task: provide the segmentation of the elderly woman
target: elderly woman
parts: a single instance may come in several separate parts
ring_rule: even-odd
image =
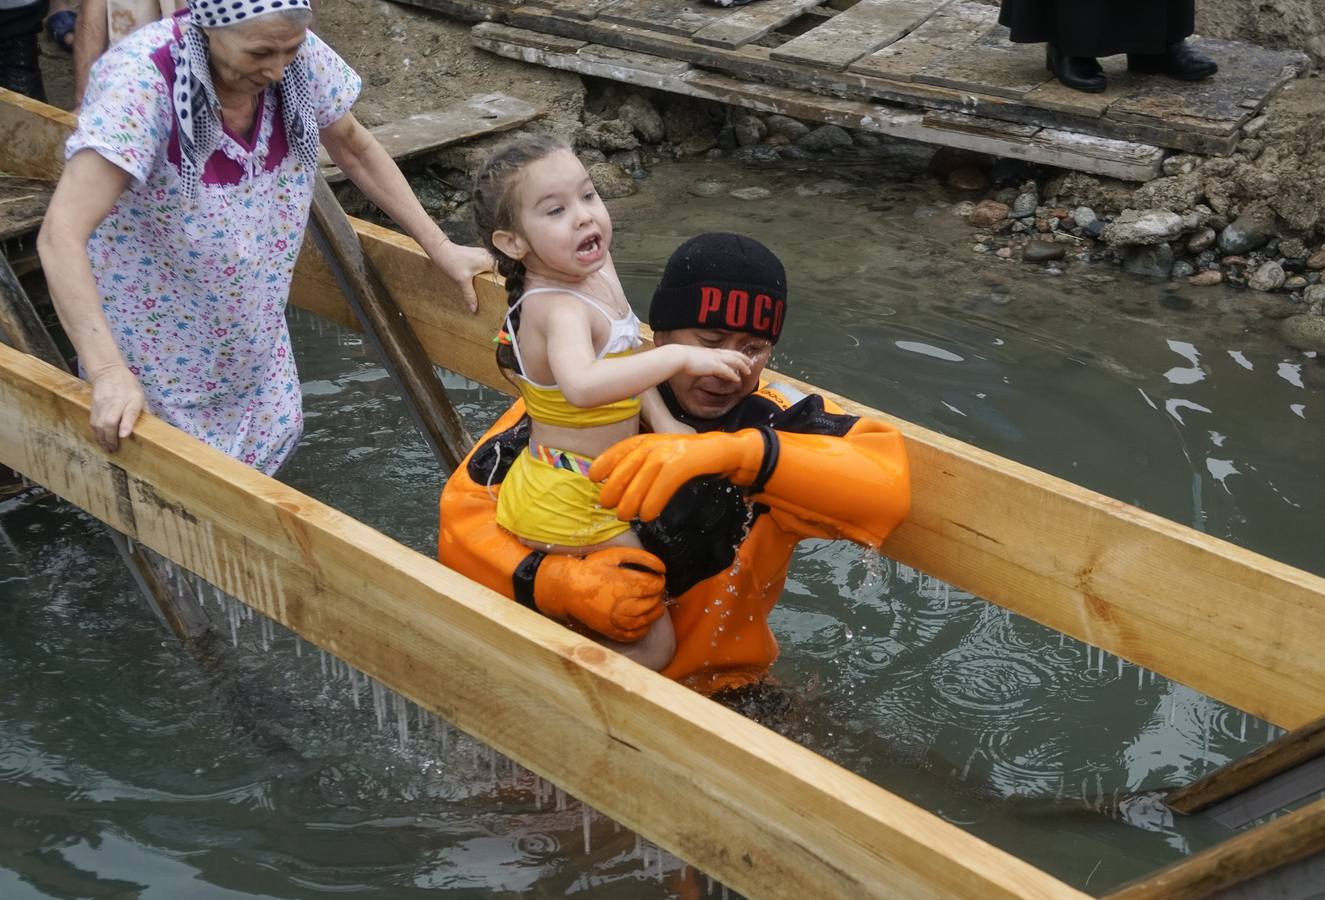
[[[54,303],[92,389],[91,427],[99,443],[110,452],[130,433],[143,406],[199,439],[270,474],[290,455],[302,430],[302,400],[284,315],[294,265],[307,224],[320,140],[336,163],[364,193],[420,243],[439,270],[462,287],[471,309],[477,308],[470,279],[492,264],[485,251],[451,244],[420,206],[394,162],[349,111],[359,92],[360,78],[309,29],[310,0],[190,0],[188,13],[144,27],[111,49],[95,66],[76,130],[66,146],[67,162],[37,243]]]

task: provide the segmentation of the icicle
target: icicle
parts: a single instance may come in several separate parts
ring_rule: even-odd
[[[1145,669],[1139,666],[1138,665],[1137,672],[1137,681],[1138,679],[1137,687],[1140,691],[1143,687],[1143,681],[1145,673]]]
[[[385,702],[381,683],[376,680],[370,678],[374,710],[377,722],[377,726],[379,731],[383,729],[385,721]]]
[[[555,788],[556,804],[556,811],[563,811],[566,807],[566,796],[564,791],[559,787]]]
[[[711,875],[705,874],[706,884],[706,894],[711,895],[713,891],[714,885],[713,879]]]
[[[328,668],[326,651],[319,647],[319,656],[321,677],[324,685],[327,680]]]
[[[1123,674],[1124,666],[1124,662],[1122,658],[1118,656],[1117,662],[1118,674],[1118,678],[1121,679]]]
[[[634,849],[632,856],[643,858],[643,849],[642,838],[637,831],[634,835]]]
[[[728,900],[728,888],[724,883],[721,887],[721,894],[722,900]]]
[[[234,601],[227,597],[226,600],[226,612],[232,638],[232,645],[238,647],[238,627],[237,614],[234,608]]]
[[[591,849],[590,838],[590,815],[588,806],[581,803],[582,817],[582,826],[584,846],[584,854],[589,854]]]
[[[1247,714],[1244,710],[1241,714],[1241,723],[1239,741],[1246,741]]]
[[[659,847],[657,855],[657,881],[661,884],[664,878],[664,853]]]
[[[302,658],[302,654],[303,642],[301,637],[297,634],[295,635],[296,649],[296,658]]]
[[[408,739],[408,713],[407,702],[402,695],[396,694],[396,709],[398,733],[399,737],[400,748],[403,752],[406,747]]]
[[[196,596],[197,603],[200,609],[205,609],[205,599],[203,591],[203,583],[201,579],[199,579],[195,582]]]
[[[360,709],[360,700],[357,669],[351,667],[349,671],[350,690],[353,706],[355,710]]]

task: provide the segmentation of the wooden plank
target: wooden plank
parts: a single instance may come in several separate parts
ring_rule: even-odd
[[[14,424],[0,431],[0,460],[284,625],[748,896],[793,898],[873,896],[1019,898],[1085,898],[1084,894],[739,715],[592,642],[160,422],[147,416],[116,456],[104,455],[85,435],[90,398],[85,384],[11,348],[0,347],[0,419]]]
[[[1302,799],[1325,791],[1325,755],[1303,763],[1208,808],[1202,815],[1231,829],[1241,828],[1257,820],[1282,810]]]
[[[1180,813],[1193,814],[1230,799],[1251,788],[1317,757],[1325,756],[1325,717],[1321,717],[1276,739],[1255,751],[1216,770],[1189,785],[1170,794],[1166,801],[1171,808]]]
[[[1325,851],[1325,798],[1173,864],[1152,875],[1125,886],[1107,895],[1108,900],[1196,900],[1245,882],[1255,877],[1318,855]],[[1266,892],[1252,896],[1272,897]]]
[[[514,7],[518,5],[518,0],[392,0],[395,2],[425,9],[467,22],[489,21],[501,18]]]
[[[735,48],[760,38],[797,18],[809,9],[822,5],[825,0],[764,0],[749,6],[735,8],[721,19],[695,32],[691,38],[697,42],[727,48]]]
[[[924,22],[899,40],[851,63],[848,68],[861,74],[899,81],[910,81],[922,70],[953,51],[970,46],[997,23],[997,8],[970,0],[953,0],[940,8]]]
[[[814,29],[771,51],[771,59],[795,62],[831,69],[842,69],[859,58],[897,41],[914,30],[945,5],[949,0],[863,0]]]
[[[619,0],[529,0],[535,5],[547,8],[559,15],[582,19],[592,19],[609,7],[621,1]]]
[[[523,100],[499,93],[472,96],[462,103],[443,109],[416,114],[402,120],[375,127],[369,131],[395,160],[402,161],[441,147],[489,134],[502,132],[519,126],[540,115],[538,107]],[[334,183],[345,180],[346,176],[331,161],[325,150],[320,149],[320,171],[327,180]]]
[[[923,116],[915,112],[766,85],[755,85],[728,76],[694,70],[687,64],[645,54],[588,44],[573,53],[546,52],[528,46],[534,41],[520,37],[523,30],[485,23],[471,31],[475,45],[499,54],[550,67],[724,103],[898,137],[1000,155],[1127,180],[1144,181],[1158,176],[1164,152],[1155,147],[1056,132],[1043,138],[1039,126],[1014,124],[959,114],[938,112]]]
[[[892,558],[1290,730],[1318,717],[1325,687],[1325,580],[1130,506],[977,449],[784,375],[777,378],[829,397],[854,414],[878,417],[897,426],[907,438],[913,476],[911,516],[894,534],[885,549]],[[480,315],[470,315],[454,286],[437,277],[431,262],[411,239],[373,224],[355,221],[355,231],[434,362],[498,389],[512,389],[495,364],[492,342],[505,310],[504,294],[493,277],[475,279],[480,295]],[[316,253],[305,247],[297,266],[290,301],[352,327],[353,319]]]
[[[1220,71],[1217,77],[1197,82],[1182,82],[1165,78],[1154,78],[1140,81],[1136,90],[1112,104],[1106,114],[1109,119],[1126,122],[1163,123],[1166,127],[1213,135],[1234,134],[1260,107],[1276,89],[1308,65],[1305,56],[1297,51],[1276,51],[1238,42],[1197,37],[1192,45],[1219,61]]]
[[[47,181],[0,174],[0,242],[31,233],[39,227],[53,191],[52,185]]]
[[[871,102],[879,101],[966,112],[1004,120],[1082,132],[1112,139],[1144,143],[1201,153],[1226,154],[1236,145],[1237,135],[1222,136],[1177,130],[1153,123],[1120,121],[1093,115],[1081,116],[1031,106],[1020,99],[962,91],[925,83],[893,81],[847,70],[838,72],[770,58],[770,49],[753,43],[731,50],[699,44],[684,37],[639,29],[597,19],[583,22],[556,16],[529,5],[514,10],[506,19],[512,26],[665,57],[762,83]]]
[[[699,0],[620,0],[598,13],[596,20],[616,23],[630,27],[667,34],[689,37],[704,28],[721,20],[730,10],[705,5]]]
[[[1046,70],[1043,45],[1013,44],[1006,39],[1007,28],[996,26],[970,46],[949,53],[915,75],[915,81],[942,86],[960,91],[967,91],[1019,99],[1052,78]]]
[[[1270,898],[1277,900],[1321,900],[1321,885],[1325,884],[1325,854],[1319,854],[1248,880],[1225,890],[1219,891],[1210,896],[1208,900],[1266,900]]]
[[[458,467],[474,445],[432,364],[373,265],[364,254],[357,235],[326,180],[318,176],[310,208],[310,236],[362,328],[369,337],[379,359],[403,397],[416,426],[445,473]]]
[[[29,178],[55,181],[64,167],[64,143],[77,125],[77,119],[72,114],[0,87],[0,172]]]

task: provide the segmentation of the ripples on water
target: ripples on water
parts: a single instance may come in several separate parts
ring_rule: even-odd
[[[403,749],[393,708],[379,722],[368,686],[351,693],[349,675],[277,628],[267,654],[252,623],[235,650],[222,624],[221,665],[209,673],[158,630],[87,517],[49,500],[0,519],[0,837],[0,896],[307,896],[329,892],[396,897],[443,890],[462,896],[521,891],[637,897],[709,890],[704,879],[600,817],[587,819],[583,808],[450,729],[437,731],[409,709]],[[684,196],[685,185],[716,170],[657,169],[658,188],[615,206],[620,268],[641,311],[663,260],[684,237],[706,228],[742,229],[767,241],[789,264],[792,327],[778,348],[775,366],[904,417],[1297,565],[1319,570],[1317,534],[1325,493],[1306,453],[1319,445],[1320,362],[1261,336],[1265,326],[1239,313],[1243,294],[1178,291],[1085,270],[1051,279],[1032,267],[969,254],[970,233],[902,163],[897,171],[859,173],[857,193],[825,200],[784,200],[801,176],[722,170],[733,187],[764,183],[776,196],[759,204],[690,198],[661,212],[647,198]],[[1099,892],[1212,841],[1197,823],[1174,822],[1147,792],[1185,782],[1279,733],[1262,722],[906,568],[841,544],[803,544],[772,622],[784,652],[775,667],[783,695],[759,717],[769,726],[1074,884]],[[435,546],[438,477],[431,457],[358,338],[297,313],[294,326],[307,399],[307,435],[284,479],[429,555]],[[506,402],[496,392],[447,378],[475,434],[497,416]]]

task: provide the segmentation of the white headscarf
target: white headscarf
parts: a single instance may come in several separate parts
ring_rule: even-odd
[[[189,24],[175,53],[176,76],[173,91],[173,104],[178,128],[183,186],[188,200],[196,200],[202,171],[207,160],[219,146],[222,132],[218,110],[220,105],[212,82],[207,38],[202,29],[228,26],[260,16],[282,11],[311,8],[310,0],[188,0]],[[312,168],[317,163],[319,135],[305,68],[298,57],[286,68],[279,83],[280,97],[287,142],[295,157]]]

